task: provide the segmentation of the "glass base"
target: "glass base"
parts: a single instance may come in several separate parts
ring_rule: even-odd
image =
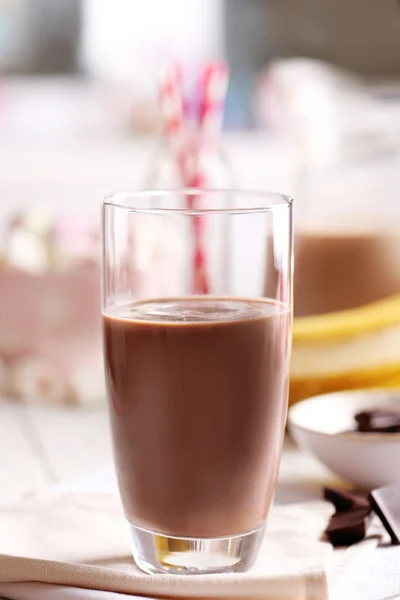
[[[150,574],[180,574],[184,575],[209,574],[245,571],[251,567],[256,557],[263,535],[265,527],[236,536],[217,538],[189,538],[165,536],[155,532],[134,526],[130,523],[134,559],[139,568]]]

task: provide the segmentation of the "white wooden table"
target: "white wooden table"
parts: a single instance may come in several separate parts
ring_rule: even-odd
[[[41,487],[54,484],[67,484],[80,479],[85,482],[85,489],[90,487],[96,477],[89,477],[97,469],[101,472],[101,467],[110,463],[112,456],[106,406],[86,409],[43,407],[0,402],[0,500],[16,497]],[[400,548],[393,547],[380,550],[354,566],[339,589],[335,593],[334,600],[387,600],[397,598],[394,594],[400,592]],[[282,460],[276,500],[281,503],[320,498],[322,485],[335,483],[332,475],[313,458],[295,448],[290,440],[286,440]]]
[[[99,466],[111,460],[111,448],[106,409],[81,410],[65,408],[43,407],[4,402],[0,404],[0,496],[16,496],[46,485],[65,482],[83,476]]]

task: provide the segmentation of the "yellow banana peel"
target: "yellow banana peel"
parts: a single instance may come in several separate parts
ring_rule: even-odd
[[[307,317],[295,318],[293,326],[293,342],[291,367],[290,404],[313,395],[346,389],[352,389],[372,387],[400,387],[400,294],[387,299],[354,309],[330,314]]]
[[[380,301],[349,310],[313,316],[295,318],[293,325],[293,342],[303,342],[310,343],[329,340],[345,340],[354,336],[369,332],[378,331],[383,329],[400,323],[400,295],[396,295]]]

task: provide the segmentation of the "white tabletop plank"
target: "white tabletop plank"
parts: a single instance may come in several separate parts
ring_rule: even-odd
[[[0,499],[21,494],[50,483],[47,471],[43,463],[43,457],[39,455],[32,442],[32,436],[24,416],[24,411],[19,407],[1,401],[0,406]]]
[[[112,460],[112,455],[107,413],[105,406],[97,409],[82,409],[61,407],[47,408],[36,406],[27,406],[26,409],[30,420],[40,439],[49,465],[54,476],[55,481],[59,483],[86,475],[99,466]]]

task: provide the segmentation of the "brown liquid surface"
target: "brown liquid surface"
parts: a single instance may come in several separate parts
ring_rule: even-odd
[[[277,476],[286,415],[290,314],[285,308],[272,302],[203,297],[160,301],[113,309],[104,318],[105,362],[117,472],[122,499],[127,517],[135,525],[176,536],[197,537],[216,537],[247,532],[263,525],[272,500]]]
[[[296,316],[318,314],[348,309],[381,299],[400,292],[400,235],[395,235],[391,232],[373,233],[329,232],[323,233],[299,231],[295,237],[294,311]]]

